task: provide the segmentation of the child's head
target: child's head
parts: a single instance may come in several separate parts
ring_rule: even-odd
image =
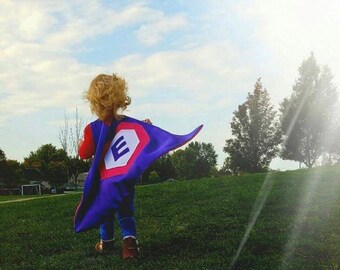
[[[87,92],[86,93],[86,97],[90,103],[90,107],[92,112],[96,114],[101,120],[106,121],[110,120],[113,116],[115,119],[119,119],[118,110],[124,111],[131,102],[131,98],[127,95],[127,86],[126,82],[123,78],[119,77],[115,74],[112,75],[100,74],[93,79]]]

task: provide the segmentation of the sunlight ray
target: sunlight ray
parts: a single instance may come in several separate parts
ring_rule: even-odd
[[[309,181],[305,184],[303,193],[300,199],[300,203],[297,207],[293,225],[288,241],[286,244],[282,261],[281,269],[290,269],[289,265],[293,258],[296,254],[296,250],[303,234],[308,232],[303,231],[306,225],[313,226],[309,224],[309,219],[311,219],[311,212],[316,212],[317,214],[316,218],[326,220],[327,218],[327,213],[331,212],[330,205],[336,198],[337,194],[336,190],[340,188],[340,181],[334,182],[320,181],[328,176],[323,175],[318,168],[316,168],[308,172],[309,176]],[[330,146],[338,139],[329,130],[325,135],[322,142],[323,146],[327,142]]]
[[[269,193],[270,193],[273,183],[272,173],[268,173],[263,183],[260,191],[253,206],[248,225],[238,248],[228,268],[229,270],[232,269],[237,261],[240,254],[249,237],[250,233],[252,230],[262,210],[267,199]]]

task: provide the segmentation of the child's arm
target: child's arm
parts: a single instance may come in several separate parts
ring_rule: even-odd
[[[83,159],[87,159],[92,157],[95,153],[95,146],[93,138],[93,136],[90,124],[88,125],[87,125],[84,131],[84,139],[80,141],[78,148],[78,153],[80,158]]]

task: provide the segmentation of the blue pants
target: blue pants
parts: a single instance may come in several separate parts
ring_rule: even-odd
[[[117,217],[121,230],[122,238],[129,236],[136,237],[136,227],[134,217],[134,188],[129,196],[125,198],[120,206],[117,211]],[[100,236],[102,240],[107,241],[114,239],[114,220],[104,223],[100,227]]]

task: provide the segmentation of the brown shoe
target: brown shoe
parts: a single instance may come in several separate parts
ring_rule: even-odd
[[[100,242],[95,244],[95,250],[100,253],[110,253],[114,251],[114,242],[113,240],[109,241],[106,241],[100,240]]]
[[[139,251],[138,242],[135,238],[129,237],[124,239],[123,240],[123,258],[124,260],[128,260],[136,257],[140,255]]]

